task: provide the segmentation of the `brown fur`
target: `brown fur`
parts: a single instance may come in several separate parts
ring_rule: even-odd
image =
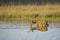
[[[43,20],[39,20],[41,21],[36,21],[35,24],[36,24],[36,28],[32,28],[32,24],[34,24],[31,20],[30,24],[30,29],[31,31],[36,30],[43,31],[47,31],[47,21]]]

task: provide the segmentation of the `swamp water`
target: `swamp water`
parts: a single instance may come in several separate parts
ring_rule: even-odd
[[[37,30],[34,30],[32,33],[29,29],[31,28],[29,28],[29,24],[19,24],[7,23],[0,23],[0,40],[60,40],[60,24],[59,23],[55,24],[54,23],[50,23],[47,31],[46,32],[42,32]]]

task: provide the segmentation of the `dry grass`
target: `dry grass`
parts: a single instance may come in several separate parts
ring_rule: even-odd
[[[48,4],[50,5],[13,5],[9,6],[11,5],[5,6],[0,6],[0,18],[11,18],[12,17],[17,19],[17,20],[21,19],[25,20],[26,19],[30,19],[28,18],[32,17],[37,14],[37,16],[38,14],[40,19],[40,17],[44,17],[48,15],[48,16],[52,16],[50,15],[55,16],[53,15],[57,16],[56,15],[58,16],[58,14],[60,18],[60,5],[54,5]],[[48,17],[48,19],[49,19],[49,18]],[[58,17],[58,19],[59,19],[59,18]]]
[[[15,5],[16,6],[12,5],[10,6],[1,6],[0,9],[0,15],[2,13],[15,14],[15,15],[18,14],[16,15],[23,14],[36,14],[34,13],[43,14],[50,14],[48,13],[52,14],[50,13],[56,13],[60,12],[60,5],[17,5],[19,6]]]

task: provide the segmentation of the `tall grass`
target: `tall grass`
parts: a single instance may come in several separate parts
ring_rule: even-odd
[[[12,21],[16,20],[14,21],[23,20],[29,20],[34,19],[39,20],[43,19],[50,20],[60,20],[60,5],[54,5],[48,4],[50,5],[12,5],[4,6],[0,6],[0,20],[14,20]]]

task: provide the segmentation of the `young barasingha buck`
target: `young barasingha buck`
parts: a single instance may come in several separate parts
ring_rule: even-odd
[[[44,32],[48,30],[48,27],[47,29],[48,25],[48,24],[46,20],[41,20],[33,21],[34,20],[30,21],[30,31],[37,30]]]

